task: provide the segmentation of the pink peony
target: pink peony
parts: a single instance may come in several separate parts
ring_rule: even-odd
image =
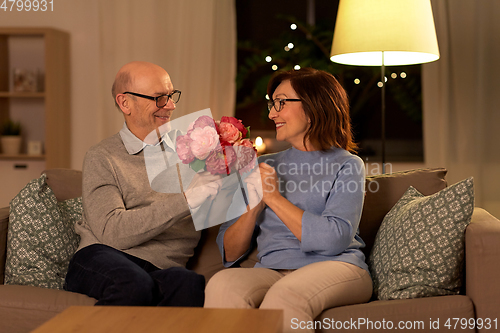
[[[225,141],[231,144],[235,143],[237,141],[242,137],[242,133],[232,124],[225,122],[221,122],[219,126],[220,136],[221,141]]]
[[[209,154],[212,151],[216,148],[219,142],[219,137],[214,127],[206,126],[202,128],[196,126],[189,135],[192,141],[191,146],[191,150],[195,157],[200,160],[204,160]]]
[[[213,128],[216,129],[215,121],[211,117],[204,115],[205,116],[201,116],[194,121],[194,122],[189,125],[187,134],[191,134],[192,131],[196,128],[203,128],[208,126]]]
[[[229,123],[235,126],[241,133],[243,138],[245,138],[247,134],[248,131],[247,130],[242,123],[242,121],[233,117],[222,116],[220,123]]]
[[[208,157],[205,162],[207,171],[208,171],[212,174],[229,174],[232,167],[236,161],[236,154],[232,146],[227,146],[223,147],[219,146],[216,150],[212,151]]]
[[[205,169],[213,174],[221,174],[228,173],[235,165],[240,172],[245,172],[252,169],[256,162],[256,156],[253,144],[249,139],[242,139],[249,133],[243,125],[241,121],[233,117],[222,117],[221,121],[216,121],[208,116],[201,116],[188,126],[188,130],[186,135],[177,137],[176,147],[179,158],[186,164],[191,163],[197,159],[204,162]]]
[[[242,173],[248,172],[253,169],[256,164],[257,156],[256,151],[251,140],[247,139],[244,139],[235,143],[233,147],[236,153],[237,160],[234,167]]]
[[[254,148],[253,142],[249,139],[244,139],[240,141],[235,143],[234,146],[242,146],[250,148]]]
[[[192,142],[191,138],[187,135],[181,135],[183,136],[178,136],[176,140],[176,151],[179,157],[182,161],[184,164],[188,164],[193,161],[195,157],[192,152],[190,146]]]

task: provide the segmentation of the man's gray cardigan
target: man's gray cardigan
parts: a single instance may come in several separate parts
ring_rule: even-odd
[[[124,125],[123,129],[117,134],[100,142],[89,150],[85,156],[83,168],[83,219],[74,227],[81,238],[79,249],[99,242],[150,262],[159,268],[163,269],[175,266],[185,266],[200,238],[200,232],[195,231],[187,203],[182,193],[160,193],[151,189],[145,165],[143,144]]]

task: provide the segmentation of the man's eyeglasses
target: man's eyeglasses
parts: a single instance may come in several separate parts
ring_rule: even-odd
[[[182,92],[178,90],[174,90],[171,94],[167,94],[154,97],[136,93],[130,92],[125,92],[122,94],[130,94],[139,97],[155,101],[157,107],[160,108],[164,107],[168,102],[169,98],[175,103],[177,103],[180,99],[181,93]]]
[[[268,107],[268,111],[271,111],[271,109],[274,105],[275,110],[279,113],[282,109],[286,101],[301,101],[301,99],[281,99],[277,98],[273,100],[269,100],[267,103]]]

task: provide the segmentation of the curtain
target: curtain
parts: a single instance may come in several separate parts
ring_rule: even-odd
[[[182,96],[174,114],[174,118],[210,107],[215,119],[234,115],[236,63],[236,17],[234,0],[108,0],[99,2],[100,48],[102,53],[100,57],[100,88],[103,92],[99,109],[101,110],[98,123],[101,139],[118,132],[123,123],[123,117],[120,111],[115,108],[111,93],[111,87],[117,72],[124,64],[135,60],[148,61],[159,65],[169,73],[175,89],[182,90]]]
[[[449,169],[447,179],[450,184],[454,183],[470,176],[474,176],[475,192],[475,205],[484,208],[497,217],[500,217],[500,63],[498,59],[500,51],[500,1],[440,0],[433,0],[432,4],[441,58],[435,62],[422,66],[423,83],[424,133],[425,160],[427,166],[443,166]]]

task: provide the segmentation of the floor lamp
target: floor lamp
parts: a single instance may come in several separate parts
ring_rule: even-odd
[[[331,54],[331,61],[348,65],[371,66],[381,66],[381,88],[382,92],[381,113],[382,149],[382,173],[385,173],[385,84],[385,66],[421,64],[434,61],[440,58],[430,0],[340,0],[334,33]]]

